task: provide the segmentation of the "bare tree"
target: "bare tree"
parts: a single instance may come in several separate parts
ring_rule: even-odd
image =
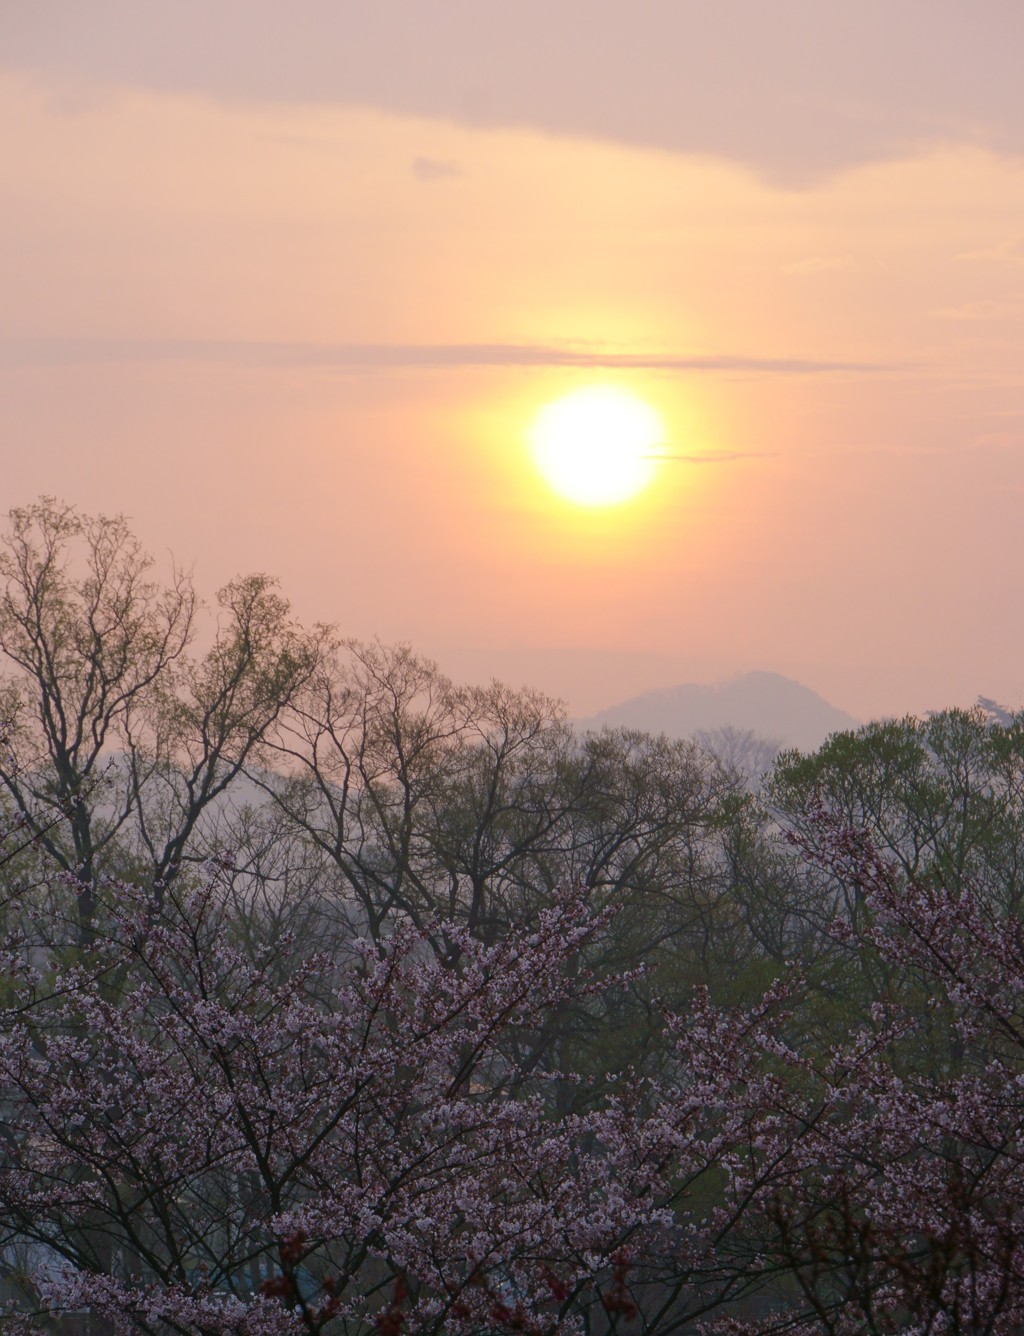
[[[779,740],[764,737],[751,730],[738,728],[731,725],[725,725],[696,733],[696,740],[722,769],[724,773],[746,788],[757,791],[783,746]]]
[[[186,659],[169,690],[155,695],[148,709],[128,716],[124,733],[137,815],[137,840],[157,895],[189,856],[203,817],[221,800],[247,764],[265,759],[267,735],[318,662],[325,636],[322,628],[306,633],[291,620],[288,602],[276,592],[276,581],[267,575],[256,574],[236,579],[217,594],[221,616],[212,648],[201,660]]]
[[[10,721],[9,745],[0,756],[0,789],[54,864],[75,880],[80,928],[89,935],[100,875],[127,873],[146,880],[158,895],[183,863],[205,810],[223,794],[316,661],[320,639],[292,625],[287,604],[266,575],[236,579],[219,594],[220,618],[211,649],[199,660],[188,654],[196,624],[197,598],[189,575],[175,568],[166,584],[152,577],[152,563],[123,516],[87,516],[47,496],[33,505],[10,511],[10,529],[0,542],[0,650],[12,671],[0,684],[0,714]]]
[[[454,818],[454,802],[489,734],[485,719],[487,694],[459,689],[430,662],[403,646],[392,647],[348,641],[335,645],[290,705],[274,732],[277,772],[253,772],[253,779],[269,793],[296,829],[333,860],[371,935],[378,938],[389,915],[398,914],[419,925],[434,915],[481,917],[484,889],[478,868],[456,868],[446,856],[441,826]],[[497,742],[485,821],[500,804],[501,775],[512,754],[557,718],[557,708],[539,696],[513,720],[512,702],[505,700],[505,742]],[[477,838],[477,864],[483,856],[481,838]]]
[[[72,875],[80,886],[79,911],[83,923],[94,913],[97,868],[136,806],[136,797],[123,769],[108,764],[111,750],[122,741],[126,722],[171,677],[192,636],[196,600],[189,576],[176,570],[166,586],[149,577],[152,563],[121,517],[87,517],[47,496],[35,505],[10,511],[11,526],[0,551],[0,649],[15,672],[3,683],[4,713],[11,721],[11,753],[0,757],[0,783],[29,829],[60,868]]]

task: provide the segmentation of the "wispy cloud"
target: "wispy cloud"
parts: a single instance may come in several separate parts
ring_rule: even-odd
[[[995,299],[985,299],[964,303],[959,306],[936,309],[932,314],[938,318],[959,321],[983,321],[1017,319],[1024,308],[1024,298],[1011,296],[1007,298]]]
[[[1024,263],[1024,238],[1017,235],[994,246],[989,246],[959,253],[955,258],[962,261],[987,261],[1017,265]]]
[[[598,347],[523,343],[407,344],[271,342],[235,340],[119,340],[60,338],[37,339],[0,338],[0,368],[118,363],[177,362],[287,368],[332,369],[343,372],[504,367],[639,370],[772,375],[823,375],[839,373],[885,373],[906,368],[906,364],[821,358],[656,352],[625,352],[604,350]]]
[[[668,452],[650,456],[660,462],[677,462],[691,464],[719,464],[754,458],[761,459],[775,457],[775,452],[713,452],[709,451],[685,453]]]
[[[465,173],[460,163],[454,160],[444,160],[421,156],[416,156],[411,163],[411,172],[419,182],[430,183],[460,177]]]

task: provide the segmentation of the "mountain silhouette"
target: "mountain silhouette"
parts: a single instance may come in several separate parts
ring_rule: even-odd
[[[777,673],[757,670],[714,684],[685,684],[646,692],[575,722],[580,729],[623,726],[685,739],[721,729],[746,730],[787,747],[814,751],[830,733],[857,728],[859,720],[830,704],[810,688]]]

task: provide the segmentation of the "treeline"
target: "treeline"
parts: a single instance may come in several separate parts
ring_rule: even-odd
[[[617,729],[578,737],[558,704],[535,692],[456,685],[408,648],[341,641],[328,627],[301,628],[270,577],[233,580],[207,619],[186,573],[161,581],[127,524],[45,500],[12,513],[0,556],[0,605],[3,982],[0,986],[0,1272],[10,1328],[201,1333],[687,1331],[718,1321],[737,1331],[1017,1331],[1024,1320],[1024,1265],[1018,1240],[1024,1072],[1024,719],[956,710],[835,735],[815,755],[781,754],[755,785],[728,750]]]

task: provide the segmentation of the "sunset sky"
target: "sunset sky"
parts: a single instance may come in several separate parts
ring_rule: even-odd
[[[208,594],[238,571],[273,571],[303,619],[333,621],[344,635],[410,641],[459,678],[533,683],[586,714],[642,689],[766,668],[797,678],[860,718],[969,703],[980,693],[1024,705],[1024,79],[1024,6],[1017,1],[630,0],[305,0],[32,0],[0,11],[0,382],[2,510],[51,492],[89,511],[125,512],[161,563],[172,551]],[[648,485],[620,504],[583,506],[554,493],[530,454],[533,424],[544,407],[586,387],[628,392],[664,424]]]

